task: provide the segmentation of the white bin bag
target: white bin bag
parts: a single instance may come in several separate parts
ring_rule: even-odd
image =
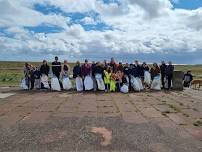
[[[44,74],[42,74],[41,79],[41,83],[42,83],[44,88],[49,89],[50,89],[50,87],[48,81],[48,76]]]
[[[22,79],[20,86],[23,90],[28,90],[29,89],[27,85],[26,84],[26,79],[24,79],[26,78]]]
[[[70,77],[64,77],[62,83],[63,84],[63,88],[64,90],[68,90],[72,89],[72,84],[70,79],[68,78]]]
[[[142,82],[140,78],[136,77],[137,80],[139,84],[140,90],[144,90],[144,88]]]
[[[121,92],[124,93],[128,93],[129,92],[129,88],[128,85],[124,84],[120,89]]]
[[[55,76],[54,75],[51,79],[51,89],[55,91],[61,91],[61,90],[58,78]]]
[[[41,88],[41,83],[40,79],[35,79],[34,86],[34,88],[39,89]]]
[[[75,79],[76,83],[76,87],[77,91],[83,91],[83,81],[81,77],[76,77],[76,81]]]
[[[95,76],[98,88],[98,90],[104,91],[105,90],[105,86],[104,82],[102,78],[102,75],[100,74],[96,74]]]
[[[93,89],[93,81],[91,77],[92,76],[86,76],[84,80],[84,84],[85,90],[88,90],[86,91],[91,90]]]
[[[152,84],[151,83],[151,74],[147,71],[145,71],[144,74],[144,83],[148,85]]]
[[[138,81],[135,77],[131,76],[131,84],[134,90],[136,91],[140,91],[141,89],[140,85]]]
[[[161,80],[160,76],[158,76],[154,77],[154,78],[151,85],[151,89],[154,90],[161,90]]]

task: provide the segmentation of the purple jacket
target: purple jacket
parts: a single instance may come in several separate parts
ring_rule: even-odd
[[[90,64],[83,64],[81,68],[81,75],[85,77],[86,76],[91,74],[91,68]]]

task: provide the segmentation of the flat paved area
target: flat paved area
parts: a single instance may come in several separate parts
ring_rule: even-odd
[[[91,152],[99,151],[128,152],[202,152],[202,91],[186,90],[182,92],[145,92],[125,94],[117,93],[82,93],[60,92],[24,91],[11,91],[8,89],[0,89],[1,94],[0,103],[0,151],[4,152],[8,151],[12,152],[17,151],[21,152],[26,151],[57,152],[64,151],[82,151]],[[91,128],[102,128],[104,132],[93,132]]]

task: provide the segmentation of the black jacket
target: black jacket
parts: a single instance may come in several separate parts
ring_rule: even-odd
[[[172,76],[173,75],[174,67],[173,65],[168,65],[166,68],[165,72],[166,76]]]
[[[140,71],[140,76],[143,77],[144,77],[144,73],[145,71],[149,71],[149,67],[147,66],[145,67],[141,66]]]
[[[190,82],[194,79],[193,78],[192,74],[190,74],[186,73],[184,76],[183,80],[186,82]]]
[[[31,70],[30,72],[31,78],[32,80],[36,79],[40,79],[40,76],[41,74],[39,70]]]
[[[140,77],[141,68],[140,65],[135,66],[135,64],[131,70],[131,73],[129,73],[135,77]]]
[[[41,65],[40,70],[41,74],[44,74],[48,76],[50,69],[51,68],[47,65]]]
[[[54,61],[53,63],[52,61],[52,66],[53,64],[52,70],[53,74],[56,74],[54,75],[59,76],[62,69],[61,63],[59,62]]]
[[[123,71],[125,75],[129,76],[130,75],[130,71],[129,67],[125,66],[124,65]]]
[[[165,73],[167,66],[166,64],[162,64],[160,67],[161,73],[161,75],[165,76],[166,73]]]
[[[96,64],[92,64],[91,67],[92,71],[92,75],[94,78],[95,74],[95,70]]]
[[[103,77],[104,73],[104,68],[100,66],[95,66],[94,70],[94,74],[101,74]]]
[[[77,65],[75,67],[74,65],[73,72],[73,78],[75,78],[79,76],[81,76],[81,66]]]

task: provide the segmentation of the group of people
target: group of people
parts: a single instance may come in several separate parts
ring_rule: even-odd
[[[172,82],[174,67],[170,61],[168,62],[168,66],[163,60],[160,66],[155,62],[151,67],[144,62],[141,65],[137,60],[132,64],[124,64],[121,62],[117,63],[112,57],[110,63],[105,60],[102,62],[96,62],[89,63],[87,59],[85,61],[82,65],[78,60],[73,68],[73,77],[75,81],[76,90],[79,91],[92,90],[97,91],[97,90],[109,92],[121,92],[126,93],[133,90],[140,91],[146,89],[151,89],[156,90],[167,89],[169,90],[172,86]],[[67,60],[64,60],[64,63],[59,62],[57,55],[54,61],[50,67],[45,59],[40,67],[40,68],[33,66],[29,63],[25,63],[24,72],[25,77],[22,82],[21,85],[23,89],[50,89],[59,91],[62,90],[69,90],[74,88],[70,79],[70,67],[68,64]],[[51,78],[51,81],[48,80]]]

